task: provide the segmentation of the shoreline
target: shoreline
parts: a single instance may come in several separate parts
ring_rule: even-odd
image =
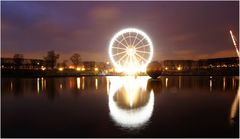
[[[29,78],[34,77],[79,77],[98,76],[129,76],[121,73],[116,73],[102,74],[90,71],[86,72],[68,71],[49,70],[45,71],[39,70],[3,70],[2,68],[1,73],[1,77],[5,78],[12,77],[22,78],[27,77]],[[193,70],[177,72],[169,72],[163,71],[161,75],[162,76],[239,76],[239,69],[237,68],[235,69],[230,69],[218,70],[214,69],[208,70],[210,69],[198,70]],[[148,76],[145,72],[144,74],[134,75],[135,76]]]

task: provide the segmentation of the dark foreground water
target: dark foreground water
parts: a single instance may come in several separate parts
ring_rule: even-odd
[[[238,76],[234,77],[184,76],[180,76],[162,77],[158,80],[152,80],[147,77],[78,77],[56,78],[1,78],[1,114],[2,122],[1,131],[2,137],[239,137],[239,126],[238,122],[239,115],[238,106],[239,102],[237,96],[240,92],[238,91],[239,81]]]

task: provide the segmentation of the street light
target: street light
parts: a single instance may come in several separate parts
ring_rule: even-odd
[[[63,71],[63,68],[61,67],[57,70],[62,71]]]
[[[177,68],[178,71],[182,70],[182,68],[183,67],[179,66]]]

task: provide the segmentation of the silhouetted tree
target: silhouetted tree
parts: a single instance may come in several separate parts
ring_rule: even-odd
[[[63,62],[61,64],[62,67],[66,68],[67,66],[67,64],[68,60],[63,60]]]
[[[59,54],[56,54],[54,50],[50,51],[48,51],[48,53],[46,57],[44,57],[46,64],[46,66],[52,68],[50,69],[54,69],[55,66],[58,58],[59,58]]]
[[[60,63],[57,63],[57,67],[61,67],[66,68],[67,66],[67,64],[68,60],[64,60]]]
[[[75,67],[79,66],[81,63],[81,57],[78,53],[74,53],[71,57],[70,59]]]
[[[24,60],[23,55],[24,54],[16,54],[13,56],[15,67],[16,69],[20,69],[20,67],[23,63]]]

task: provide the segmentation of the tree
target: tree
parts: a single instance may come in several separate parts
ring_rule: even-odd
[[[63,62],[61,64],[62,67],[66,68],[67,66],[67,64],[68,60],[63,60]]]
[[[81,63],[81,57],[78,53],[74,53],[71,57],[70,59],[75,67],[79,66]]]
[[[48,53],[46,57],[44,57],[46,64],[46,66],[52,68],[50,69],[54,69],[55,66],[58,58],[59,58],[59,54],[56,54],[54,50],[50,51],[48,51]]]
[[[63,60],[62,62],[58,63],[57,64],[58,69],[60,67],[66,68],[67,66],[67,64],[68,60]]]
[[[24,58],[23,59],[23,54],[16,54],[13,56],[14,64],[16,69],[20,69],[21,65],[23,64]]]

